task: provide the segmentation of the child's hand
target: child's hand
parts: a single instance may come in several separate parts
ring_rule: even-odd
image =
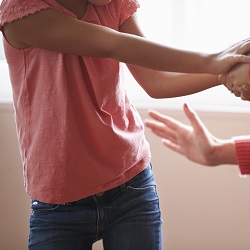
[[[250,65],[248,64],[239,64],[235,66],[234,66],[228,73],[224,74],[219,77],[219,81],[227,87],[229,91],[235,95],[237,97],[241,97],[242,100],[246,100],[250,101],[250,86],[249,69]]]
[[[213,74],[225,74],[235,66],[240,63],[250,63],[249,61],[250,57],[247,53],[250,51],[250,38],[244,40],[242,40],[224,50],[219,53],[213,54],[210,55],[211,62],[210,67],[211,65],[210,73]]]
[[[241,99],[244,100],[250,101],[250,85],[248,84],[243,84],[240,88],[241,95]]]

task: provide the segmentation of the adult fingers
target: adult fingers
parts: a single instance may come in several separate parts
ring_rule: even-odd
[[[172,129],[176,129],[179,125],[180,127],[182,123],[181,123],[175,119],[171,117],[165,115],[161,113],[154,110],[149,110],[148,112],[149,116],[156,120],[156,121],[164,123],[166,126]]]

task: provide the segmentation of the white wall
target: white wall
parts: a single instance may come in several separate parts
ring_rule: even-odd
[[[238,168],[234,166],[223,166],[212,169],[194,164],[165,148],[160,143],[159,139],[146,129],[146,135],[151,145],[153,166],[156,176],[161,203],[162,214],[164,222],[163,226],[164,250],[250,250],[250,240],[249,236],[250,230],[250,201],[249,197],[250,189],[250,179],[243,179],[238,177]],[[12,108],[8,105],[0,105],[0,196],[1,200],[0,213],[1,217],[0,230],[0,249],[7,250],[27,250],[29,206],[29,197],[24,193],[21,162],[18,149]],[[201,117],[210,130],[219,137],[226,138],[233,135],[249,133],[250,114],[220,113],[208,113],[200,112]],[[183,112],[165,109],[161,111],[184,121]],[[143,120],[147,117],[146,109],[140,110]],[[93,249],[102,250],[101,243],[97,243]]]

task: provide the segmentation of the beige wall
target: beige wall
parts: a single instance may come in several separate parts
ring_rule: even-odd
[[[192,163],[163,147],[160,143],[159,139],[146,130],[146,135],[151,145],[153,166],[156,176],[161,203],[162,214],[164,222],[163,227],[164,250],[250,250],[250,240],[249,236],[250,230],[250,179],[243,179],[238,177],[238,168],[234,166],[224,166],[213,169],[200,166]],[[1,217],[0,228],[0,250],[27,250],[29,206],[29,197],[24,193],[21,162],[18,149],[12,108],[8,105],[0,105],[0,194],[1,200],[0,213]],[[250,114],[218,113],[206,113],[202,112],[201,117],[212,132],[223,138],[238,134],[249,134]],[[181,111],[166,110],[162,111],[186,122]],[[140,110],[143,119],[147,117],[146,110]],[[101,244],[97,243],[93,249],[101,250]]]

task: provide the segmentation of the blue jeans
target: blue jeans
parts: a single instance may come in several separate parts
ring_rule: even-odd
[[[29,250],[91,250],[93,243],[102,238],[105,250],[162,250],[161,227],[162,223],[158,197],[154,180],[154,174],[150,164],[146,169],[130,180],[122,185],[98,195],[93,195],[75,202],[63,204],[46,204],[33,199],[31,204],[32,212],[30,218]]]

